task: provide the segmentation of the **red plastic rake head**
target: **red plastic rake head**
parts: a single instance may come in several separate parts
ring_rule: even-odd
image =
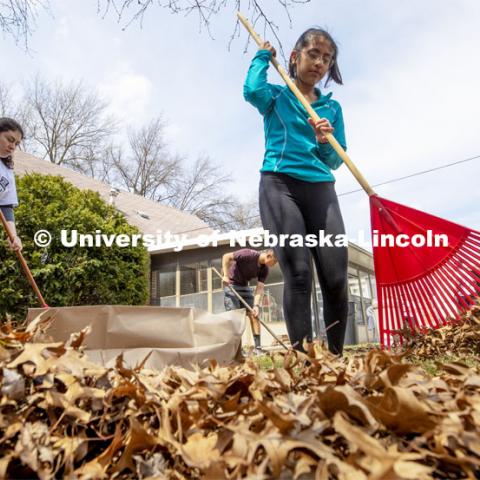
[[[418,331],[442,326],[450,319],[457,319],[463,311],[475,303],[475,297],[480,295],[480,233],[440,218],[373,195],[370,198],[373,247],[379,310],[380,338],[382,345],[390,346],[394,335],[406,328]]]

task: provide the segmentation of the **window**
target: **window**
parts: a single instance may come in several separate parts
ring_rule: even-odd
[[[180,294],[183,295],[200,292],[207,291],[208,288],[207,283],[207,262],[199,262],[180,266]]]
[[[172,301],[174,302],[176,291],[176,262],[162,266],[160,270],[153,270],[151,273],[151,305],[164,305],[165,302],[168,302],[167,298],[173,299]]]
[[[283,292],[284,284],[278,285],[272,285],[265,288],[265,294],[263,298],[262,305],[262,309],[263,317],[264,321],[271,322],[277,322],[284,321],[283,308]]]
[[[375,276],[371,274],[369,276],[371,287],[372,292],[373,296],[373,299],[377,299],[376,282]]]
[[[372,294],[369,281],[369,276],[367,272],[361,271],[360,270],[359,275],[361,286],[361,290],[363,298],[367,299],[371,299],[372,298]]]
[[[350,274],[348,276],[348,282],[350,295],[358,296],[359,298],[360,294],[360,288],[358,276]]]
[[[170,296],[176,294],[176,263],[170,263],[162,267],[158,272],[158,286],[157,290],[160,297]]]
[[[212,289],[215,290],[223,289],[222,281],[220,277],[219,277],[212,268]],[[211,266],[215,268],[221,275],[222,271],[222,262],[221,258],[219,259],[212,259],[211,262]]]

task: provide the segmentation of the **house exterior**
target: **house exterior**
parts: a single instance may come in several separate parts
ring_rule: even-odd
[[[80,189],[88,189],[98,192],[105,201],[112,204],[123,213],[130,224],[137,226],[141,233],[153,235],[169,233],[181,236],[183,240],[182,249],[178,249],[178,244],[165,242],[149,248],[151,262],[149,303],[153,305],[202,308],[214,313],[224,310],[222,284],[214,269],[221,270],[221,259],[223,254],[242,247],[242,245],[231,245],[231,238],[219,238],[214,246],[200,247],[200,237],[214,235],[213,230],[205,223],[195,216],[132,193],[115,190],[109,185],[72,170],[18,151],[15,157],[15,173],[20,176],[30,173],[38,173],[46,175],[59,175]],[[348,248],[349,260],[348,272],[349,294],[349,319],[346,336],[346,344],[378,341],[378,326],[376,322],[373,329],[368,328],[367,308],[374,303],[376,292],[372,253],[350,243]],[[263,318],[277,334],[286,333],[282,307],[283,279],[278,265],[271,271],[266,283],[266,293],[262,307]],[[324,334],[321,293],[317,282],[313,285],[312,306],[314,331],[320,335]],[[246,236],[257,235],[259,231],[249,231]]]
[[[222,281],[215,271],[221,272],[221,259],[224,254],[246,246],[242,244],[231,245],[231,237],[220,239],[216,241],[216,246],[201,247],[202,239],[193,239],[177,252],[173,244],[150,249],[151,261],[151,285],[150,300],[152,305],[195,307],[200,308],[216,313],[224,310]],[[349,260],[348,273],[349,295],[349,318],[346,336],[346,344],[351,344],[378,341],[378,330],[377,325],[369,329],[367,308],[374,303],[376,293],[372,253],[350,243],[348,249]],[[265,294],[262,307],[262,319],[269,323],[277,334],[286,334],[286,328],[283,315],[282,301],[284,284],[280,269],[278,265],[271,270],[266,282]],[[312,306],[314,328],[321,335],[326,331],[323,323],[321,291],[317,281],[313,287]],[[245,232],[246,237],[258,235],[258,229]]]

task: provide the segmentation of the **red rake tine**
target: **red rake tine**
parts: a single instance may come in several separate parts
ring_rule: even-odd
[[[371,201],[372,211],[372,229],[386,232],[390,228],[396,232],[405,232],[409,238],[420,232],[432,234],[443,234],[448,240],[448,245],[414,247],[410,243],[407,248],[401,249],[397,246],[384,247],[374,246],[374,257],[377,282],[377,289],[383,285],[387,284],[394,288],[389,291],[390,301],[386,308],[393,308],[392,315],[387,317],[382,311],[382,321],[391,323],[392,318],[397,326],[404,324],[404,311],[408,316],[408,323],[411,329],[422,328],[429,326],[439,327],[453,319],[457,319],[473,300],[472,295],[480,291],[480,282],[476,282],[476,273],[480,271],[480,234],[461,226],[378,197]]]

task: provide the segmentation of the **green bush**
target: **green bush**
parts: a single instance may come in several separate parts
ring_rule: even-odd
[[[32,174],[16,179],[20,206],[15,211],[17,230],[24,246],[23,253],[44,298],[49,306],[59,306],[111,304],[144,305],[148,297],[148,282],[149,256],[143,245],[123,247],[64,247],[60,241],[60,233],[62,229],[69,231],[76,229],[78,233],[93,234],[98,230],[105,234],[139,234],[138,229],[128,224],[124,216],[113,207],[104,202],[96,192],[80,190],[60,177]],[[1,228],[0,244],[0,317],[4,317],[6,313],[12,314],[17,321],[25,318],[27,308],[39,306],[38,300],[23,273],[16,255],[8,249],[5,232]],[[33,241],[35,232],[42,229],[49,231],[52,235],[52,243],[46,248],[39,248]]]

